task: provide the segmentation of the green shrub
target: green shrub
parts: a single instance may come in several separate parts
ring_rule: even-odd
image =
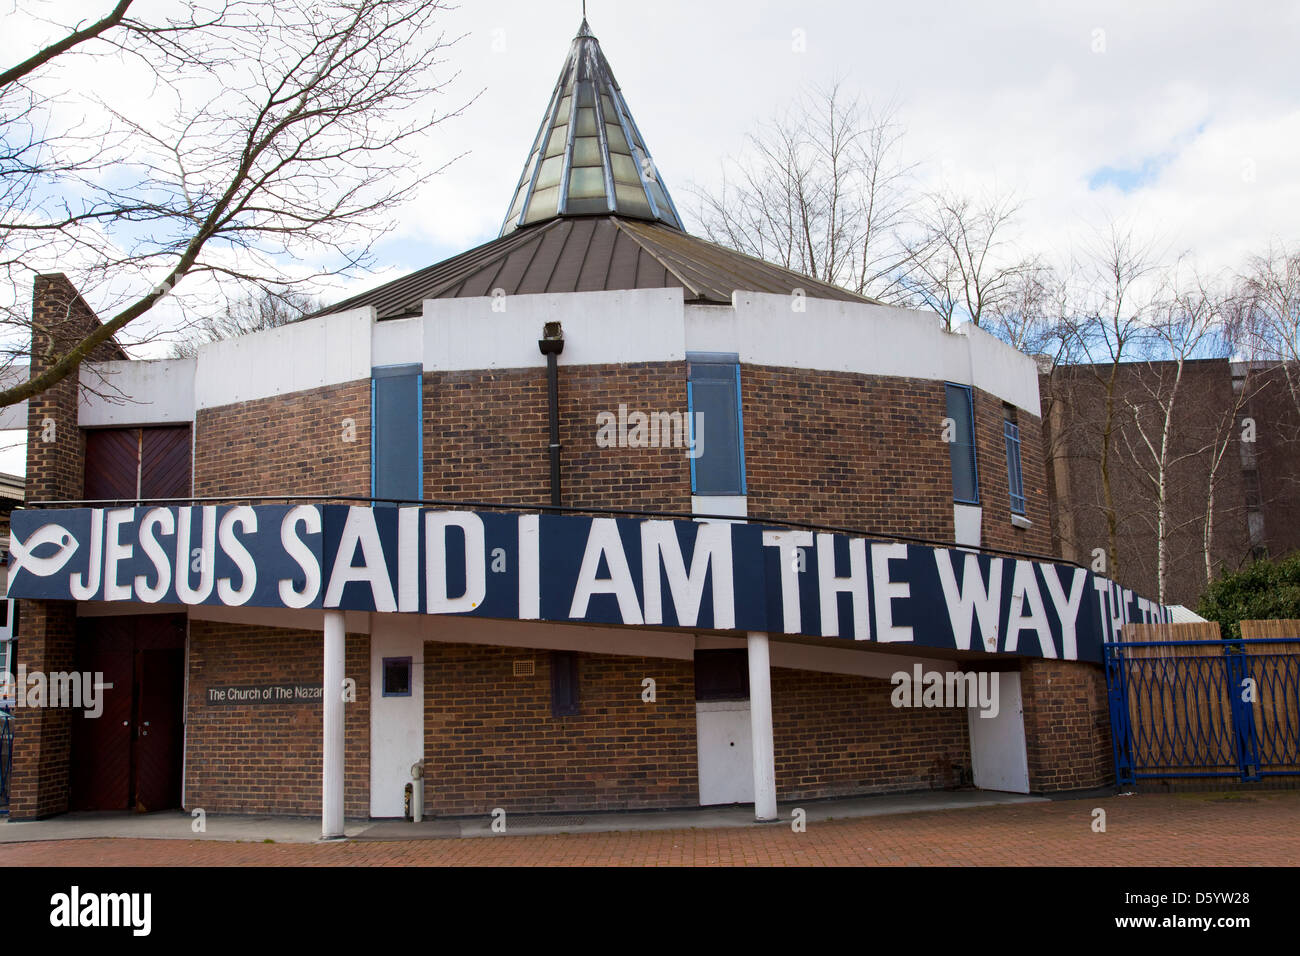
[[[1278,561],[1260,560],[1242,570],[1225,576],[1211,585],[1201,597],[1197,611],[1203,617],[1220,623],[1224,638],[1239,638],[1241,620],[1300,619],[1300,551]]]

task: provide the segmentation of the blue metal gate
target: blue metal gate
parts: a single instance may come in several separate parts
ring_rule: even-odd
[[[1118,642],[1105,644],[1105,662],[1117,780],[1120,785],[1130,785],[1141,779],[1180,777],[1235,777],[1248,782],[1276,776],[1300,775],[1300,637],[1230,640]]]

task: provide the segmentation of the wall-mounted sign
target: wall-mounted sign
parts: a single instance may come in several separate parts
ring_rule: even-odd
[[[337,505],[269,505],[13,511],[9,595],[18,598],[459,614],[495,618],[773,632],[1100,662],[1103,633],[1118,639],[1124,622],[1167,620],[1167,610],[1079,567],[914,545],[733,523],[601,518]]]
[[[205,703],[211,705],[268,705],[302,703],[319,703],[322,699],[322,684],[287,683],[283,684],[242,685],[217,685],[208,687],[205,694]]]

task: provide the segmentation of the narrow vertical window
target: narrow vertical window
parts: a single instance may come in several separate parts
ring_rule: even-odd
[[[392,499],[416,501],[422,499],[422,366],[417,364],[376,368],[372,370],[371,495],[377,499]]]
[[[946,384],[947,416],[952,423],[949,446],[952,472],[954,502],[975,505],[980,503],[976,462],[972,392],[969,386]]]
[[[1025,501],[1021,462],[1021,447],[1020,436],[1014,408],[1007,406],[1004,413],[1004,433],[1007,461],[1010,503],[1012,512],[1021,515],[1025,514]]]
[[[578,715],[580,710],[579,693],[578,656],[576,652],[551,652],[552,713],[554,717],[571,716]]]
[[[692,493],[698,495],[742,495],[746,493],[745,482],[740,380],[738,355],[722,353],[687,353],[688,373],[687,392],[692,452],[691,463]]]

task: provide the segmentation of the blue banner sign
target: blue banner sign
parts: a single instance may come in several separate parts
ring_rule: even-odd
[[[984,554],[749,524],[437,510],[425,508],[307,505],[161,507],[13,511],[8,595],[28,599],[359,610],[785,634],[1100,662],[1102,640],[1117,639],[1124,623],[1168,620],[1168,610],[1079,567]]]

